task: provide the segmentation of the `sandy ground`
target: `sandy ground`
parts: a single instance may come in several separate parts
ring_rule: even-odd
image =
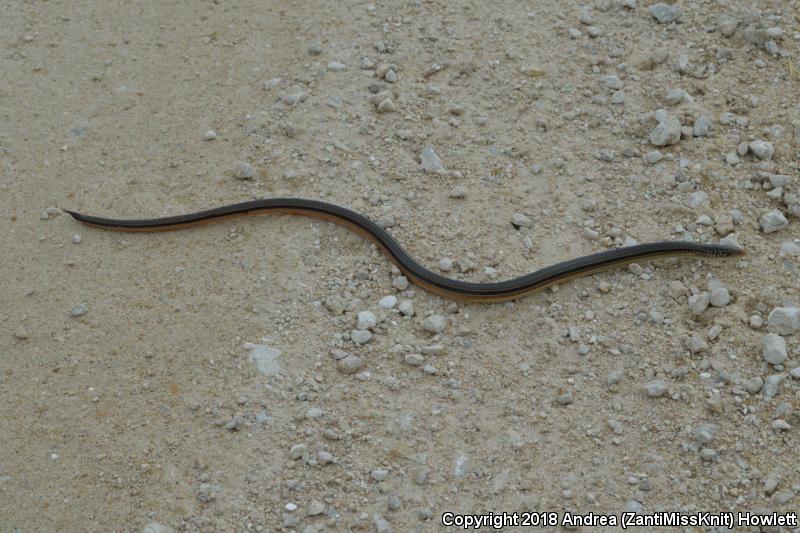
[[[761,356],[772,309],[799,305],[798,219],[789,213],[798,185],[800,3],[796,1],[680,1],[681,20],[661,25],[650,13],[651,1],[423,2],[12,1],[0,0],[0,318],[0,531],[159,531],[440,531],[443,512],[513,512],[796,511],[800,506],[800,381],[790,372],[800,364],[800,333],[784,335],[788,359],[775,366]],[[595,275],[507,304],[461,304],[392,284],[397,273],[370,243],[328,223],[293,217],[248,218],[181,232],[124,235],[81,226],[53,207],[128,218],[166,216],[255,198],[296,195],[336,202],[381,221],[412,254],[434,269],[450,258],[454,277],[482,281],[508,278],[557,262],[625,243],[684,238],[715,242],[725,234],[750,252],[743,260],[685,259],[638,265]],[[658,108],[681,123],[684,138],[655,155],[649,137]],[[727,287],[731,302],[694,314],[686,297]],[[361,346],[350,339],[362,310],[377,315],[370,342]],[[445,170],[423,173],[419,153],[433,146]],[[377,304],[389,294],[414,304],[412,317]],[[767,235],[759,219],[777,208],[789,222]],[[775,155],[762,161],[746,149],[753,139],[771,142]],[[336,366],[343,352],[361,358],[362,367],[350,375]],[[429,315],[445,316],[445,331],[431,334],[423,325]],[[691,133],[701,115],[711,122],[707,137]],[[527,215],[533,225],[517,229],[510,223],[515,212]],[[240,180],[241,162],[250,164],[256,176]],[[777,193],[772,176],[789,176]]]

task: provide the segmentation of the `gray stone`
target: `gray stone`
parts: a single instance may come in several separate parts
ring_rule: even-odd
[[[728,305],[731,300],[729,290],[724,287],[716,288],[710,292],[710,304],[715,307],[723,307]]]
[[[445,317],[441,315],[434,314],[424,319],[422,323],[422,328],[431,333],[442,333],[445,329],[447,325],[447,321]]]
[[[707,309],[710,304],[710,294],[706,292],[701,292],[701,293],[694,295],[689,296],[688,300],[688,304],[691,311],[696,315],[700,315]]]
[[[142,531],[142,533],[175,533],[175,530],[171,527],[156,522],[152,522],[146,525]]]
[[[421,150],[420,158],[423,171],[427,173],[440,173],[444,172],[444,167],[439,157],[435,151],[431,146],[426,146]]]
[[[769,333],[762,338],[762,355],[765,360],[771,364],[776,365],[781,364],[787,359],[787,348],[785,340],[779,334]]]
[[[280,371],[280,367],[278,359],[282,351],[266,345],[260,344],[245,343],[244,348],[250,352],[250,357],[261,374],[268,376],[276,374]]]
[[[681,9],[676,5],[671,5],[658,2],[660,3],[655,4],[650,7],[650,13],[660,24],[665,24],[679,21],[681,19],[682,13]]]
[[[796,307],[776,307],[770,313],[767,321],[769,331],[780,335],[791,335],[800,331],[800,308]]]
[[[693,137],[704,137],[708,136],[710,131],[711,125],[711,121],[707,117],[703,116],[698,116],[695,120],[693,127]]]
[[[677,105],[684,102],[691,102],[692,99],[688,92],[682,89],[671,89],[666,95],[664,100],[668,105],[673,106]]]
[[[296,460],[301,459],[305,454],[307,450],[307,446],[303,443],[299,443],[292,446],[290,449],[289,455],[291,459]]]
[[[753,153],[758,159],[763,160],[769,160],[773,158],[774,152],[774,146],[770,143],[766,141],[760,140],[753,140],[748,145],[749,151]]]
[[[367,344],[372,338],[372,334],[369,330],[359,329],[352,329],[350,335],[351,339],[357,344]]]
[[[658,397],[662,396],[667,392],[668,388],[668,384],[663,380],[655,380],[650,382],[645,385],[645,389],[648,395],[652,397]]]
[[[235,164],[234,169],[234,174],[236,178],[244,180],[249,179],[253,179],[257,176],[257,172],[255,168],[250,164],[246,162],[240,161]]]
[[[780,210],[774,209],[762,215],[759,221],[761,227],[764,233],[772,233],[788,227],[788,221]]]
[[[344,374],[353,374],[360,370],[363,365],[363,360],[359,357],[355,355],[350,354],[341,359],[336,362],[336,367],[338,371]]]
[[[370,311],[362,311],[358,313],[357,320],[357,329],[362,330],[366,330],[371,329],[375,327],[377,323],[377,319],[375,315]]]
[[[747,392],[751,394],[757,394],[762,388],[764,383],[762,378],[758,376],[751,378],[744,383],[744,387]]]
[[[779,374],[775,374],[767,377],[764,383],[762,391],[764,395],[765,399],[771,399],[776,396],[779,390],[779,387],[783,379],[783,376]]]
[[[85,315],[88,311],[88,307],[84,304],[76,304],[70,311],[70,315],[73,317],[79,317]]]
[[[660,109],[655,112],[655,117],[658,123],[656,127],[650,132],[649,137],[650,142],[655,146],[665,146],[677,144],[680,140],[681,136],[681,124],[679,120],[673,116],[669,115],[663,110]]]
[[[511,218],[512,225],[518,228],[523,227],[531,227],[535,224],[529,217],[521,213],[514,213]]]

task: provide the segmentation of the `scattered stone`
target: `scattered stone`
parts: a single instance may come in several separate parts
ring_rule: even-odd
[[[308,53],[313,56],[316,56],[321,54],[322,53],[322,49],[320,44],[318,43],[313,43],[309,45],[308,49]]]
[[[602,35],[603,34],[603,30],[599,27],[595,26],[588,26],[586,29],[587,33],[590,38],[596,38]]]
[[[682,89],[671,89],[665,97],[665,103],[671,106],[675,106],[681,103],[687,102],[691,102],[692,99],[688,92]]]
[[[357,329],[362,330],[370,330],[375,327],[377,323],[377,319],[373,312],[367,311],[360,311],[357,316]]]
[[[74,244],[79,244],[82,242],[82,238],[81,235],[75,234],[71,239]]]
[[[785,340],[779,334],[769,333],[762,338],[762,356],[767,362],[773,365],[782,364],[787,358],[787,348]]]
[[[217,133],[213,130],[207,130],[204,135],[204,140],[209,141],[213,140],[217,138]]]
[[[79,317],[84,315],[87,314],[88,310],[87,306],[84,304],[76,304],[70,311],[70,315],[73,317]]]
[[[398,301],[396,297],[392,295],[383,297],[379,300],[378,304],[381,308],[386,309],[392,309],[397,305]],[[409,285],[406,279],[406,287]],[[406,277],[401,277],[404,279]]]
[[[698,116],[695,120],[693,127],[693,133],[692,131],[694,137],[704,137],[708,136],[710,131],[711,125],[711,121],[707,117],[703,116]]]
[[[706,292],[701,292],[701,293],[694,295],[689,296],[688,300],[688,304],[691,311],[696,315],[700,315],[707,309],[710,304],[710,294]]]
[[[422,366],[424,363],[424,357],[420,354],[416,353],[413,353],[405,355],[404,360],[405,363],[411,366]]]
[[[761,140],[753,140],[748,145],[749,151],[753,153],[758,159],[763,160],[769,160],[773,158],[774,152],[774,147],[771,143]]]
[[[759,221],[762,229],[767,234],[775,232],[785,228],[788,226],[788,221],[784,215],[780,210],[774,209],[762,215]]]
[[[708,203],[709,199],[708,194],[703,191],[695,191],[689,195],[688,202],[688,206],[693,209],[697,209]]]
[[[340,72],[346,70],[346,65],[338,61],[335,60],[330,62],[329,63],[327,67],[329,71],[334,72]]]
[[[800,308],[796,307],[776,307],[770,313],[767,320],[769,331],[780,335],[791,335],[800,331]]]
[[[556,400],[558,404],[563,406],[571,404],[573,401],[573,395],[572,391],[568,390],[559,395]]]
[[[668,385],[666,381],[658,379],[650,382],[645,385],[645,389],[648,396],[653,397],[658,397],[662,396],[666,393],[668,389]]]
[[[521,213],[514,213],[511,218],[511,224],[517,228],[524,227],[532,227],[534,224],[532,220],[527,216]]]
[[[280,370],[280,367],[278,358],[282,352],[278,349],[262,344],[245,343],[243,346],[244,349],[250,352],[250,358],[255,364],[259,372],[266,376],[276,375]]]
[[[175,533],[175,530],[171,527],[156,522],[152,522],[145,526],[141,533]]]
[[[307,446],[303,443],[299,443],[292,446],[290,449],[289,455],[291,459],[296,460],[300,459],[306,454],[307,450]]]
[[[772,422],[772,428],[778,430],[787,431],[791,429],[792,427],[789,423],[784,420],[780,419],[777,419]]]
[[[396,105],[391,98],[386,98],[379,103],[376,110],[380,113],[388,113],[395,112],[397,109]]]
[[[751,378],[744,383],[744,387],[747,392],[751,394],[757,394],[762,388],[764,383],[762,378],[758,376]]]
[[[695,439],[699,442],[703,444],[708,444],[713,438],[717,430],[717,426],[713,424],[709,423],[704,423],[695,428],[693,435]]]
[[[709,462],[717,460],[719,456],[717,451],[711,448],[703,448],[700,453],[701,459],[706,462]]]
[[[783,379],[783,376],[779,374],[775,374],[767,377],[764,383],[762,391],[765,399],[769,400],[773,398],[777,395],[780,385]]]
[[[600,77],[600,83],[609,89],[614,90],[618,90],[623,88],[624,84],[621,79],[617,76],[613,75],[608,75]]]
[[[671,5],[659,2],[650,7],[650,13],[660,24],[665,24],[679,21],[681,19],[682,13],[681,9],[676,5]]]
[[[237,431],[243,423],[242,417],[234,416],[224,425],[225,429],[232,431]]]
[[[439,157],[435,151],[431,146],[425,146],[421,152],[420,158],[421,160],[422,170],[427,173],[440,173],[444,172],[444,167]]]
[[[363,345],[368,343],[372,338],[372,334],[369,330],[363,329],[352,329],[350,335],[351,339],[357,344]]]
[[[336,363],[337,370],[344,374],[353,374],[360,370],[363,365],[363,360],[359,357],[355,355],[348,355],[343,358],[338,360]]]
[[[24,327],[20,326],[15,329],[14,333],[14,337],[19,340],[27,340],[29,337]]]
[[[724,37],[728,38],[732,37],[735,33],[738,27],[739,23],[738,19],[729,15],[724,15],[724,14],[719,17],[717,24],[718,28],[720,32]]]
[[[309,504],[307,510],[307,516],[316,516],[321,515],[325,512],[326,508],[325,504],[317,500],[312,500]]]
[[[406,290],[410,285],[408,280],[405,276],[401,275],[393,278],[392,283],[393,287],[399,290]],[[395,297],[395,299],[395,305],[397,302]]]
[[[655,112],[655,117],[658,123],[656,127],[650,132],[649,137],[650,142],[655,146],[665,146],[677,144],[680,140],[681,136],[681,124],[679,120],[673,116],[667,114],[665,110],[660,109]]]
[[[447,325],[447,321],[445,317],[441,315],[434,314],[424,319],[422,323],[422,328],[431,333],[442,333],[445,329]]]
[[[448,194],[449,198],[457,199],[461,199],[466,198],[468,192],[466,188],[462,186],[455,186]]]
[[[730,294],[728,289],[724,287],[720,287],[712,290],[710,294],[710,304],[715,307],[722,307],[726,306],[730,303],[731,299]]]
[[[247,180],[248,179],[253,179],[257,177],[257,173],[256,169],[252,165],[244,161],[240,161],[235,164],[234,169],[234,174],[237,179]]]
[[[413,302],[409,300],[405,300],[400,303],[398,308],[401,314],[405,316],[413,316],[415,312]]]

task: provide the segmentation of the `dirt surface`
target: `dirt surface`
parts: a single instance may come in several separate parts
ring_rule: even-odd
[[[762,353],[777,308],[796,308],[800,302],[798,174],[800,2],[680,1],[680,20],[660,24],[647,1],[426,2],[6,1],[0,1],[0,324],[0,528],[3,532],[76,531],[441,531],[443,513],[550,511],[562,513],[796,511],[800,506],[800,332],[784,332],[786,360],[770,365]],[[178,232],[124,235],[81,226],[58,208],[129,219],[174,215],[255,198],[294,196],[334,201],[379,221],[422,263],[460,279],[488,281],[510,278],[556,262],[625,244],[685,238],[716,243],[723,236],[749,251],[742,260],[683,259],[641,264],[591,276],[506,304],[459,304],[407,287],[373,244],[329,223],[288,216],[249,218]],[[437,152],[443,169],[424,173],[419,159],[426,146]],[[399,305],[383,308],[378,301],[391,294]]]

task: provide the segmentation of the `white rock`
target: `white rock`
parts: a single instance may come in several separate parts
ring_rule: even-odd
[[[360,370],[363,365],[363,360],[359,357],[355,355],[350,354],[341,359],[336,362],[336,366],[339,371],[344,374],[353,374]]]
[[[791,335],[800,331],[800,308],[796,307],[776,307],[770,313],[768,317],[768,328],[770,332],[780,335]]]
[[[705,137],[709,135],[711,124],[710,120],[704,116],[700,116],[696,118],[693,127],[693,137]]]
[[[759,221],[762,229],[765,233],[772,233],[788,227],[788,221],[780,210],[774,209],[762,215]]]
[[[215,131],[213,130],[207,130],[204,135],[204,140],[210,141],[216,139],[217,135]]]
[[[762,340],[762,355],[765,360],[771,364],[776,365],[781,364],[787,359],[787,349],[785,340],[779,335],[773,333],[765,334]]]
[[[648,395],[652,397],[658,397],[662,396],[667,392],[668,388],[668,384],[663,380],[655,380],[650,382],[645,385],[645,389]]]
[[[398,308],[401,313],[405,316],[414,316],[414,306],[412,300],[405,300],[400,303]]]
[[[338,72],[346,70],[346,65],[338,61],[333,61],[329,62],[328,66],[328,70],[334,72]]]
[[[665,101],[668,105],[673,106],[677,105],[683,102],[687,102],[691,103],[692,99],[688,92],[682,89],[673,89],[667,92],[665,97]]]
[[[702,206],[707,203],[709,199],[708,194],[703,191],[695,191],[689,195],[688,204],[691,209],[696,209]]]

